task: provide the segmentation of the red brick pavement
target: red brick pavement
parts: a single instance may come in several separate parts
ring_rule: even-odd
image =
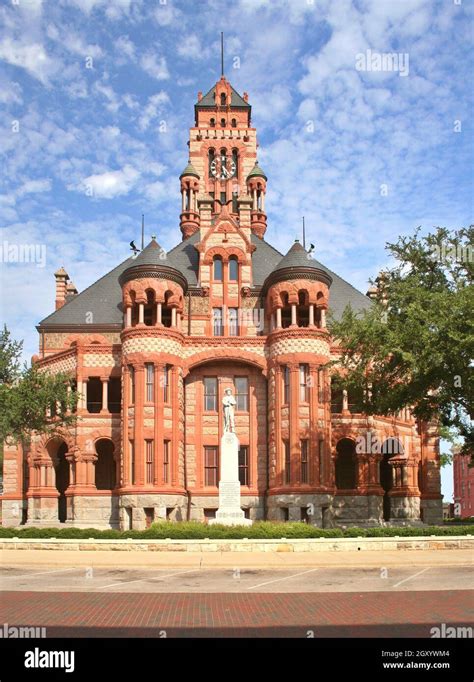
[[[431,627],[445,623],[468,626],[473,624],[474,592],[463,590],[446,591],[334,593],[208,594],[117,593],[5,592],[0,595],[0,622],[12,625],[46,626],[48,637],[134,637],[160,637],[160,631],[166,631],[166,637],[213,636],[247,637],[258,636],[307,637],[307,631],[311,629],[316,637],[429,637]]]

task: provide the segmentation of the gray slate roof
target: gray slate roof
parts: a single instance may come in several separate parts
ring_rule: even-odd
[[[80,293],[74,296],[59,309],[40,322],[41,327],[52,327],[66,325],[84,326],[88,321],[95,325],[111,324],[121,325],[123,320],[122,307],[122,295],[119,277],[129,267],[142,264],[160,264],[175,268],[185,276],[190,286],[197,286],[199,255],[194,246],[201,238],[198,231],[168,252],[165,259],[159,257],[163,251],[151,242],[136,258],[130,257]],[[308,259],[302,246],[294,244],[285,256],[264,240],[252,234],[251,241],[257,247],[252,256],[253,282],[255,286],[262,286],[266,278],[279,266],[288,267],[287,259],[291,259],[290,265],[299,265],[303,257],[306,268],[311,264],[329,274],[333,280],[330,290],[330,309],[338,319],[348,303],[358,312],[373,305],[370,300],[350,284],[315,259]]]
[[[280,270],[291,267],[304,267],[317,268],[316,262],[312,257],[308,257],[308,253],[298,240],[295,240],[294,244],[290,248],[287,253],[280,261],[274,270]]]
[[[215,86],[213,86],[203,97],[200,101],[196,103],[196,107],[215,107],[216,103],[214,98]],[[241,107],[250,108],[250,106],[235,89],[231,86],[231,107]]]

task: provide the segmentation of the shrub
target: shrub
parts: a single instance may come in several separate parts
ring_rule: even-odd
[[[132,539],[137,540],[196,539],[277,539],[284,538],[291,539],[318,538],[397,537],[474,535],[474,525],[418,526],[381,527],[365,528],[351,527],[345,528],[321,529],[302,522],[279,522],[259,521],[250,526],[226,526],[218,524],[209,525],[194,521],[190,522],[155,522],[147,530],[135,530],[121,531],[112,529],[102,530],[92,528],[82,529],[73,527],[51,528],[26,527],[14,528],[0,526],[0,538],[48,539],[52,538],[73,539]]]

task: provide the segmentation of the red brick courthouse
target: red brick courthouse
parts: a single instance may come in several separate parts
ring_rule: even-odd
[[[219,445],[223,430],[222,395],[231,386],[236,399],[236,432],[240,442],[239,465],[243,509],[250,519],[304,520],[319,526],[435,522],[442,521],[437,430],[416,421],[406,409],[395,417],[368,417],[358,411],[357,398],[337,389],[325,365],[339,353],[325,326],[328,308],[338,317],[348,303],[358,311],[370,306],[372,301],[308,254],[297,240],[284,255],[265,241],[267,176],[257,162],[257,143],[247,94],[239,95],[223,76],[195,105],[195,124],[190,130],[188,164],[180,176],[182,241],[166,254],[155,239],[79,294],[62,267],[56,273],[56,310],[39,324],[40,354],[35,359],[44,370],[67,372],[81,395],[76,426],[53,437],[34,433],[28,450],[6,447],[4,471],[3,525],[53,525],[59,522],[81,527],[143,528],[153,521],[213,518],[218,505]]]

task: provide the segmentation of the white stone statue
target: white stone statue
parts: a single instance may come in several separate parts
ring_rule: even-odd
[[[236,401],[234,397],[230,388],[226,388],[224,394],[224,396],[222,401],[223,405],[224,419],[224,433],[235,433],[235,419],[234,417]]]

